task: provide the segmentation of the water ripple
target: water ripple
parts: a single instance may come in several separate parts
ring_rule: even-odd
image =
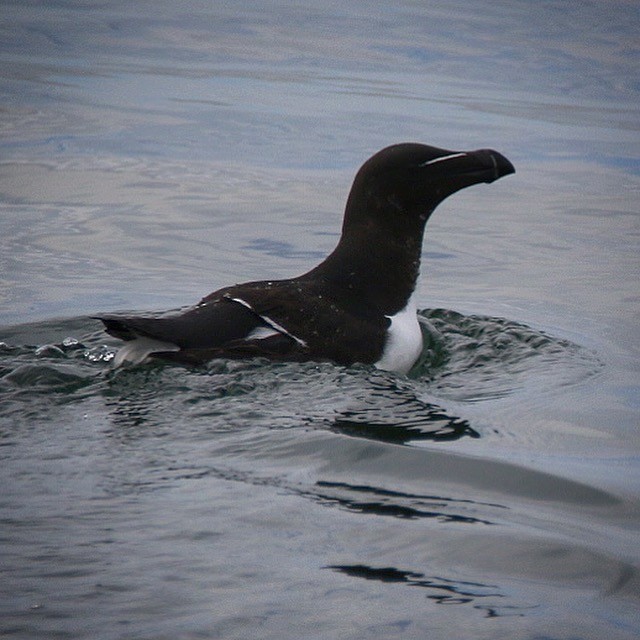
[[[442,397],[469,402],[476,402],[503,397],[522,389],[550,390],[577,384],[598,373],[603,365],[597,355],[570,341],[552,336],[523,324],[503,318],[477,315],[466,315],[447,309],[423,310],[420,315],[425,347],[419,361],[411,372],[414,378],[428,381],[431,392]]]
[[[409,378],[359,365],[347,368],[324,363],[273,363],[263,360],[215,361],[200,369],[181,369],[178,375],[174,366],[157,363],[131,369],[111,371],[110,363],[117,345],[85,318],[7,328],[4,342],[0,343],[0,400],[13,416],[20,411],[20,402],[39,396],[61,405],[99,393],[113,409],[113,417],[120,425],[165,424],[169,416],[186,417],[197,423],[206,422],[220,432],[262,425],[272,430],[305,426],[328,429],[345,435],[397,444],[477,438],[483,434],[457,410],[448,407],[449,401],[478,402],[504,397],[524,389],[552,389],[577,383],[596,373],[601,365],[596,356],[579,346],[507,319],[465,315],[442,308],[420,312],[425,348]],[[53,338],[79,329],[78,337]],[[37,408],[28,406],[30,415]]]

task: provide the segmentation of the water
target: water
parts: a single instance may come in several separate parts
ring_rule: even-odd
[[[636,638],[640,632],[638,526],[640,521],[639,234],[638,10],[633,2],[571,5],[553,2],[341,3],[207,3],[190,0],[182,3],[3,2],[0,26],[0,487],[0,633],[7,638]],[[314,363],[217,362],[198,370],[157,364],[113,372],[109,364],[117,345],[89,315],[112,310],[161,310],[189,304],[218,287],[243,280],[286,277],[308,270],[335,246],[347,190],[358,166],[379,147],[408,139],[454,149],[497,148],[516,164],[517,174],[492,185],[470,188],[442,204],[428,224],[418,298],[426,349],[410,376]]]

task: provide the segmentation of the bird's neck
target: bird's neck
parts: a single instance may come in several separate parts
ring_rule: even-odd
[[[394,237],[381,237],[380,233],[364,226],[357,229],[344,229],[339,243],[331,254],[319,265],[306,275],[324,279],[354,299],[373,306],[386,315],[392,315],[405,308],[415,288],[419,273],[422,244],[422,238],[408,237],[399,239]]]

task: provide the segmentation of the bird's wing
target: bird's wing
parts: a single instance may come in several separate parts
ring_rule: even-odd
[[[246,306],[225,296],[215,296],[206,304],[202,303],[180,312],[161,316],[130,316],[119,314],[98,316],[110,335],[125,340],[127,344],[116,357],[116,366],[125,361],[132,363],[142,362],[149,355],[177,361],[194,363],[207,361],[217,357],[240,357],[263,356],[271,358],[299,359],[295,352],[303,347],[284,331],[279,331]]]
[[[181,348],[210,348],[220,346],[230,341],[244,338],[262,324],[259,318],[241,305],[233,304],[223,299],[219,303],[203,306],[199,305],[179,312],[161,316],[130,316],[118,314],[99,316],[105,326],[108,333],[123,340],[132,340],[142,336],[174,344]]]
[[[389,325],[388,319],[342,296],[326,283],[301,279],[248,283],[225,288],[204,299],[200,304],[204,306],[225,299],[232,301],[259,317],[262,322],[295,343],[298,351],[305,354],[308,359],[329,360],[342,364],[351,364],[355,362],[370,363],[374,354],[381,352],[386,338],[386,331]]]
[[[260,356],[283,360],[327,360],[346,365],[356,362],[371,363],[384,347],[389,320],[346,296],[336,297],[335,290],[327,284],[298,279],[270,282],[255,282],[232,286],[212,293],[193,307],[175,314],[159,317],[112,315],[100,316],[108,333],[131,343],[117,357],[119,361],[141,362],[147,355],[185,362],[203,362],[220,357],[243,357]]]

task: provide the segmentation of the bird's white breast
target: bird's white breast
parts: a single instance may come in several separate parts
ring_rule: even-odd
[[[380,369],[402,373],[407,373],[419,357],[423,347],[423,339],[417,316],[417,308],[413,296],[404,309],[392,316],[386,316],[391,320],[384,349],[382,356],[375,366]]]

